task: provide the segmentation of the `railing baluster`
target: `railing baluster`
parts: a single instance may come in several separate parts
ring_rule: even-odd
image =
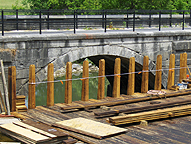
[[[16,29],[18,32],[18,8],[16,11]]]
[[[1,15],[2,21],[1,19],[2,23],[2,36],[4,36],[4,11],[2,9]]]

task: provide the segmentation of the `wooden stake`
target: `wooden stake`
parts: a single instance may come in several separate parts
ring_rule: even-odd
[[[72,77],[72,63],[71,62],[67,62],[66,67],[66,74],[65,89],[65,103],[68,104],[72,103],[72,79],[71,81]],[[71,80],[68,80],[69,79]]]
[[[134,74],[135,70],[135,58],[133,57],[131,57],[129,63],[129,72],[130,74],[128,76],[128,84],[127,91],[127,95],[131,95],[134,94],[135,84],[135,72]]]
[[[121,65],[121,59],[120,58],[116,58],[115,61],[114,71],[115,77],[114,75],[113,89],[113,97],[117,98],[120,97],[120,79],[121,75],[120,77]]]
[[[29,70],[29,88],[28,93],[29,91],[28,96],[28,109],[34,109],[36,107],[35,92],[35,65],[30,65]]]
[[[141,92],[142,93],[146,93],[148,90],[148,84],[149,76],[149,72],[143,72],[142,75]],[[143,63],[143,71],[148,71],[149,70],[148,65],[149,67],[149,57],[148,56],[144,56]]]
[[[170,89],[174,84],[175,70],[174,71],[175,65],[175,55],[173,54],[170,55],[169,69],[168,76],[168,80],[167,89]]]
[[[82,93],[81,100],[84,101],[88,101],[89,99],[89,77],[88,79],[89,75],[89,63],[86,59],[83,63],[83,78],[84,78],[86,79],[82,79]]]
[[[180,54],[180,71],[179,78],[179,82],[182,82],[182,79],[186,79],[187,67],[187,53],[182,53],[184,54]]]
[[[155,88],[153,89],[157,90],[161,90],[162,76],[162,56],[160,55],[158,55],[157,58],[156,70],[155,81]]]
[[[106,60],[102,59],[100,60],[99,61],[99,76],[103,76],[101,77],[99,77],[98,80],[98,88],[97,99],[99,100],[104,98],[105,94],[105,76],[104,78],[105,74],[105,61]]]
[[[17,111],[16,110],[16,67],[14,66],[12,66],[8,68],[8,90],[10,105],[11,109],[10,107],[11,112]]]
[[[47,106],[54,106],[54,67],[53,63],[49,63],[51,64],[48,64],[48,69],[47,82],[48,80],[47,87]]]
[[[5,99],[7,106],[7,112],[9,116],[10,114],[10,107],[8,95],[8,90],[5,77],[4,69],[3,60],[1,60],[1,69],[3,82],[5,94]]]

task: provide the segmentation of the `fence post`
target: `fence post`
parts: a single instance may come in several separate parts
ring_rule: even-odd
[[[141,93],[146,93],[148,90],[148,86],[149,76],[149,72],[142,72],[142,78],[141,89]],[[144,56],[143,63],[143,71],[148,71],[149,70],[148,65],[149,67],[149,57],[148,56]]]
[[[72,77],[72,63],[71,62],[67,62],[66,67],[66,74],[65,89],[65,103],[68,104],[72,103],[72,79],[71,81]]]
[[[131,57],[129,63],[129,72],[130,74],[128,76],[128,84],[127,91],[127,95],[131,95],[134,94],[135,84],[135,72],[134,74],[135,70],[135,58],[133,57]]]
[[[82,93],[81,100],[84,101],[88,101],[89,99],[89,77],[88,79],[89,75],[89,63],[86,59],[83,63],[83,78],[85,79],[82,79]]]
[[[161,11],[159,11],[159,32],[161,29]]]
[[[2,27],[2,36],[4,36],[4,11],[2,9],[1,15]]]
[[[76,14],[76,10],[74,10],[74,35],[76,32],[76,18],[75,20]]]
[[[135,31],[135,11],[134,9],[133,18],[133,31]]]
[[[162,75],[162,56],[160,55],[157,56],[156,70],[155,81],[155,85],[154,89],[157,90],[161,90],[162,77],[161,79]]]
[[[189,26],[191,26],[191,9],[190,11],[190,15]]]
[[[16,111],[16,67],[14,66],[12,66],[8,68],[8,92],[10,104],[11,109],[10,107],[11,112]]]
[[[104,20],[105,24],[105,31],[103,32],[106,32],[107,24],[107,11],[105,11],[105,16]]]
[[[41,11],[40,9],[39,16],[39,34],[42,34],[41,28],[42,30],[41,25]]]
[[[114,73],[115,77],[114,75],[113,89],[113,97],[116,98],[120,97],[120,79],[121,75],[120,77],[121,65],[121,59],[120,58],[116,58],[115,60]]]
[[[30,65],[29,70],[29,82],[28,97],[28,109],[34,109],[36,106],[35,91],[35,65]]]
[[[169,88],[174,85],[174,80],[175,72],[174,67],[175,69],[175,55],[173,54],[170,55],[169,69],[168,76],[168,80],[167,89],[171,89]]]
[[[48,68],[47,81],[48,81],[47,84],[47,106],[54,106],[54,67],[53,63],[49,63],[51,64],[48,64]]]
[[[106,60],[102,59],[100,60],[99,61],[99,76],[103,76],[102,77],[98,77],[98,88],[97,99],[99,100],[104,98],[105,92],[105,61]]]
[[[47,28],[49,31],[49,10],[48,8],[47,17]]]
[[[18,9],[16,9],[16,28],[18,32]]]
[[[149,18],[149,27],[151,27],[151,11],[150,9]]]
[[[183,11],[183,21],[182,26],[182,30],[184,30],[185,17],[185,11]]]
[[[186,79],[187,65],[187,53],[184,53],[180,54],[180,71],[179,78],[179,82],[182,82],[182,79]]]
[[[172,26],[172,11],[171,9],[170,16],[170,24],[169,24],[171,28]]]

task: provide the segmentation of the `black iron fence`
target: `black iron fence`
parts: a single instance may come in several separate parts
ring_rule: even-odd
[[[39,30],[39,34],[42,34],[42,30],[47,29],[73,29],[73,32],[76,33],[76,29],[83,28],[90,29],[91,26],[95,28],[100,27],[106,32],[108,28],[112,29],[113,28],[132,28],[132,31],[139,27],[157,27],[160,32],[162,27],[166,26],[170,27],[179,25],[183,31],[186,25],[191,27],[191,10],[1,10],[1,16],[0,27],[3,37],[5,31],[16,30]]]

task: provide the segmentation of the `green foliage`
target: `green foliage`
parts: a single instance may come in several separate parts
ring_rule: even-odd
[[[59,9],[76,10],[80,9],[87,10],[94,10],[111,9],[109,10],[116,9],[133,9],[152,10],[187,10],[191,9],[191,0],[22,0],[22,4],[26,7],[24,8],[37,9]],[[14,7],[15,8],[19,8],[16,3]]]

